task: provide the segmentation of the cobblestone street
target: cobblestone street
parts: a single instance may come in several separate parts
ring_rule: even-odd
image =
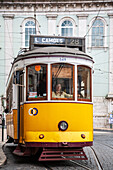
[[[88,161],[84,160],[86,161],[63,161],[43,162],[38,162],[36,157],[28,157],[30,158],[20,157],[22,158],[13,155],[12,153],[14,148],[14,145],[12,144],[7,144],[4,146],[4,150],[5,154],[7,157],[7,161],[6,165],[3,165],[1,169],[2,170],[21,170],[34,169],[45,170],[49,169],[58,170],[64,170],[62,169],[73,170],[73,169],[80,170],[88,169],[91,170],[113,170],[113,132],[101,132],[94,131],[94,143],[93,147],[88,147],[84,148],[84,150],[88,158]]]

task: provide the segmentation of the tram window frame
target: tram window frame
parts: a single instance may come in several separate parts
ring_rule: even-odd
[[[47,100],[48,96],[48,65],[43,63],[37,63],[29,65],[26,67],[26,101],[30,101],[43,100]],[[35,66],[37,65],[45,65],[46,67],[46,96],[42,97],[40,97],[34,98],[36,97],[29,98],[28,95],[28,67]]]
[[[8,87],[6,93],[6,109],[9,111],[6,113],[11,113],[12,108],[13,104],[13,77],[11,77]]]
[[[20,102],[24,102],[24,73],[20,75]]]
[[[50,84],[51,90],[50,91],[51,93],[50,94],[51,100],[57,100],[55,101],[59,100],[57,101],[62,100],[69,100],[74,101],[75,99],[75,65],[68,63],[53,63],[53,64],[52,63],[50,67],[51,71],[51,83],[50,81],[51,85]],[[71,98],[64,98],[66,97],[62,98],[56,98],[52,97],[52,91],[53,93],[52,88],[52,73],[53,75],[52,70],[52,66],[54,65],[58,65],[56,64],[62,64],[69,65],[73,67],[72,69],[73,73],[73,78],[72,76],[73,80],[73,97]]]
[[[83,65],[77,65],[77,100],[80,101],[92,102],[92,69],[90,67]],[[79,98],[78,95],[78,67],[82,67],[87,68],[90,70],[90,98],[89,99],[87,98]]]

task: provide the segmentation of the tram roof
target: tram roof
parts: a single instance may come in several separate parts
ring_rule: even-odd
[[[28,51],[22,54],[17,56],[17,58],[15,58],[14,63],[18,61],[19,60],[28,58],[37,57],[46,57],[46,56],[48,57],[57,56],[55,57],[59,56],[63,56],[75,58],[81,58],[89,60],[92,60],[93,62],[93,58],[85,53],[81,51],[78,50],[78,49],[66,47],[54,47],[50,46],[52,47],[43,47],[37,48],[33,50]]]

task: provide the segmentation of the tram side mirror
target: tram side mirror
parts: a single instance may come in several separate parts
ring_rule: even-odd
[[[13,80],[13,84],[19,84],[20,82],[20,71],[15,71],[17,72],[14,72]]]
[[[3,111],[6,113],[10,112],[9,111],[7,108]]]

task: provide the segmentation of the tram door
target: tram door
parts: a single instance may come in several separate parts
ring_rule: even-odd
[[[24,131],[24,76],[23,72],[21,72],[20,77],[20,84],[19,82],[20,86],[20,138],[23,142],[23,138],[24,134],[23,135]]]
[[[18,70],[20,71],[16,71],[14,74],[13,83],[14,84],[17,86],[17,139],[19,140],[23,140],[23,134],[24,136],[23,131],[24,123],[23,119],[24,115],[23,116],[24,112],[24,75],[23,70]]]

